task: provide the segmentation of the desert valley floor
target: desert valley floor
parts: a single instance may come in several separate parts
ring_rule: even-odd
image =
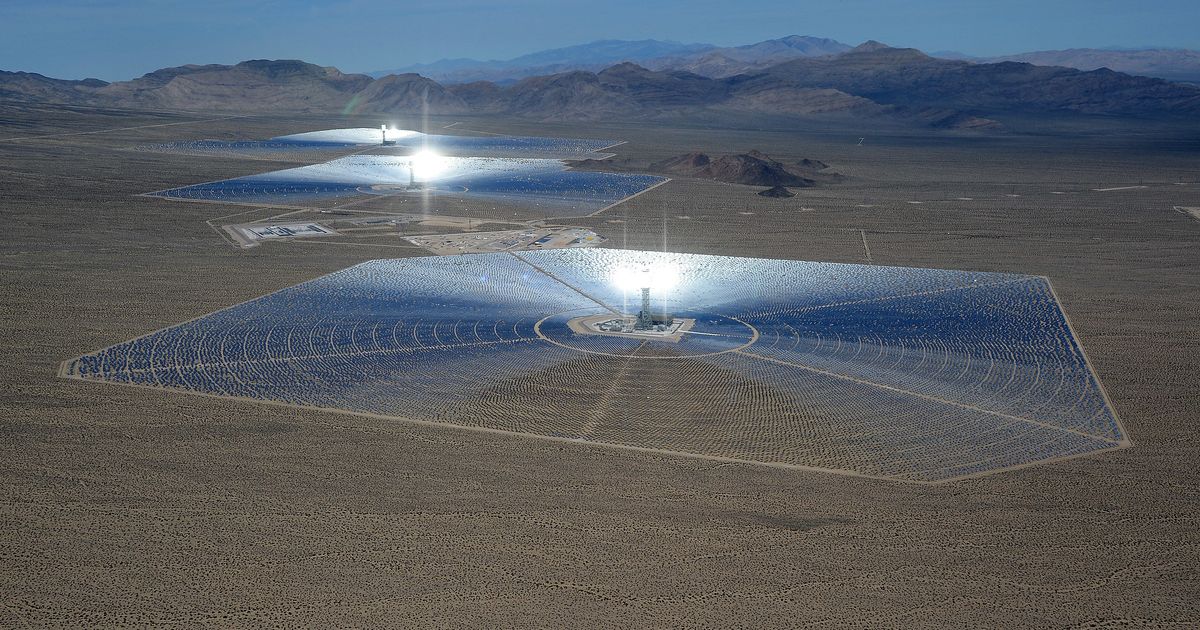
[[[912,130],[866,131],[823,123],[700,125],[547,123],[473,116],[384,121],[373,117],[265,116],[223,117],[62,107],[0,105],[1,322],[0,395],[0,625],[243,624],[530,626],[577,625],[1002,626],[1194,626],[1200,622],[1200,413],[1200,133],[1152,124],[1074,123],[1077,128],[974,135]],[[305,165],[305,156],[201,156],[136,150],[147,145],[194,140],[244,140],[339,127],[377,127],[383,121],[426,131],[629,140],[607,152],[658,160],[692,151],[731,153],[757,149],[780,160],[824,160],[848,179],[781,199],[758,197],[756,188],[678,177],[590,216],[531,218],[596,233],[609,248],[1030,275],[1049,279],[1133,446],[936,484],[918,484],[637,451],[60,378],[64,361],[367,261],[431,255],[395,234],[365,231],[240,248],[220,227],[289,212],[310,220],[323,210],[213,204],[141,196],[145,193]],[[528,217],[515,201],[385,198],[356,209],[423,214],[406,235],[511,228]]]

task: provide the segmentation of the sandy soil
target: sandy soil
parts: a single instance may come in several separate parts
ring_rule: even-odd
[[[742,186],[674,180],[577,224],[595,229],[617,247],[1023,273],[1049,276],[1136,446],[935,487],[622,451],[62,379],[54,374],[60,361],[369,259],[422,254],[417,248],[275,244],[237,251],[204,223],[240,208],[134,196],[147,191],[258,172],[262,162],[127,151],[138,144],[239,134],[262,138],[312,128],[378,124],[373,119],[243,118],[0,106],[0,199],[7,237],[0,243],[3,355],[0,360],[0,625],[434,625],[438,626],[757,625],[831,627],[1195,626],[1200,623],[1200,465],[1200,370],[1195,369],[1200,343],[1200,224],[1174,207],[1200,207],[1200,186],[1188,185],[1200,165],[1200,137],[1193,131],[1143,129],[1060,136],[871,135],[824,126],[783,130],[540,125],[524,121],[465,119],[463,126],[491,132],[629,138],[619,152],[653,160],[692,150],[734,152],[756,148],[780,159],[816,157],[851,177],[846,183],[769,200]]]

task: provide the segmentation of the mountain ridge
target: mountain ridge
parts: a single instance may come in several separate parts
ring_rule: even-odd
[[[831,39],[801,35],[790,35],[740,46],[720,47],[709,44],[685,44],[671,41],[651,40],[602,40],[574,46],[535,52],[506,60],[443,59],[432,63],[406,66],[389,71],[374,71],[366,74],[375,77],[397,72],[417,72],[446,84],[462,84],[486,80],[502,84],[509,84],[524,78],[578,70],[598,71],[614,64],[629,61],[653,69],[686,70],[714,78],[721,78],[797,57],[835,54],[851,49],[849,45]]]
[[[1075,48],[1071,49],[1038,51],[988,58],[987,62],[1014,61],[1032,63],[1036,65],[1068,67],[1080,70],[1093,70],[1103,68],[1134,75],[1146,76],[1181,82],[1200,83],[1200,50],[1155,48],[1127,50],[1116,49]]]
[[[798,58],[836,55],[852,50],[851,46],[831,39],[804,35],[790,35],[745,45],[722,47],[709,44],[686,44],[657,40],[605,40],[536,52],[505,60],[445,59],[427,64],[415,64],[394,70],[366,73],[377,78],[389,73],[416,72],[447,85],[485,80],[508,85],[522,78],[579,70],[596,72],[616,63],[630,61],[654,70],[684,70],[716,79],[758,71],[775,64]],[[1088,71],[1106,67],[1123,73],[1200,84],[1200,51],[1177,48],[1123,48],[1109,47],[1034,51],[995,56],[977,56],[954,51],[929,52],[930,57],[979,63],[1015,61],[1038,65],[1067,67]]]
[[[446,59],[424,64],[414,64],[390,70],[375,71],[364,73],[376,78],[389,74],[418,73],[442,83],[467,83],[484,80],[496,82],[510,82],[524,78],[573,70],[597,70],[622,61],[640,61],[675,54],[688,54],[716,48],[710,44],[688,44],[672,41],[648,39],[644,40],[599,40],[583,44],[539,51],[504,60]]]
[[[1103,69],[1086,71],[1016,62],[984,63],[939,59],[912,48],[896,48],[872,40],[836,54],[796,58],[750,72],[715,78],[681,69],[653,69],[625,61],[595,71],[575,70],[526,78],[508,85],[486,82],[445,85],[416,73],[371,77],[295,60],[249,60],[233,65],[189,65],[159,69],[128,82],[58,80],[31,73],[0,72],[0,99],[30,102],[56,102],[118,107],[234,112],[284,111],[361,113],[500,114],[543,120],[677,119],[694,116],[758,114],[793,118],[824,117],[895,120],[923,126],[980,131],[1000,129],[997,117],[1016,112],[1039,114],[1062,113],[1113,116],[1193,116],[1200,113],[1200,88]]]
[[[840,54],[851,50],[851,46],[831,39],[808,36],[793,35],[742,46],[719,48],[687,55],[666,57],[647,61],[645,65],[651,69],[674,70],[684,70],[712,78],[723,78],[762,69],[776,63],[802,57],[819,57]]]

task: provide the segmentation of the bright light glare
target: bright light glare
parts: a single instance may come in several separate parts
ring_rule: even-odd
[[[435,179],[448,168],[448,161],[443,157],[429,151],[421,151],[410,157],[410,166],[416,179],[426,181]]]
[[[673,288],[679,282],[678,271],[673,265],[655,265],[655,266],[639,268],[619,267],[612,273],[612,282],[624,291],[633,291],[648,288],[652,290],[667,290]]]

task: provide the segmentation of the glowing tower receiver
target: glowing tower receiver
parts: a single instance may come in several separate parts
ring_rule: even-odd
[[[411,156],[409,161],[412,177],[424,181],[428,181],[436,179],[446,171],[449,166],[448,160],[437,154],[428,150],[422,150]]]
[[[624,319],[622,328],[624,332],[637,331],[652,331],[663,332],[672,328],[675,321],[664,307],[658,314],[651,311],[650,293],[652,289],[658,291],[668,291],[678,283],[678,272],[673,266],[663,265],[639,269],[619,268],[614,271],[613,280],[623,291],[641,291],[641,308],[632,322],[632,328]]]
[[[384,125],[381,125],[381,142],[383,146],[395,145],[397,138],[402,136],[401,131],[395,128],[394,124],[390,131],[385,123]],[[389,134],[391,135],[391,139],[389,139]]]

